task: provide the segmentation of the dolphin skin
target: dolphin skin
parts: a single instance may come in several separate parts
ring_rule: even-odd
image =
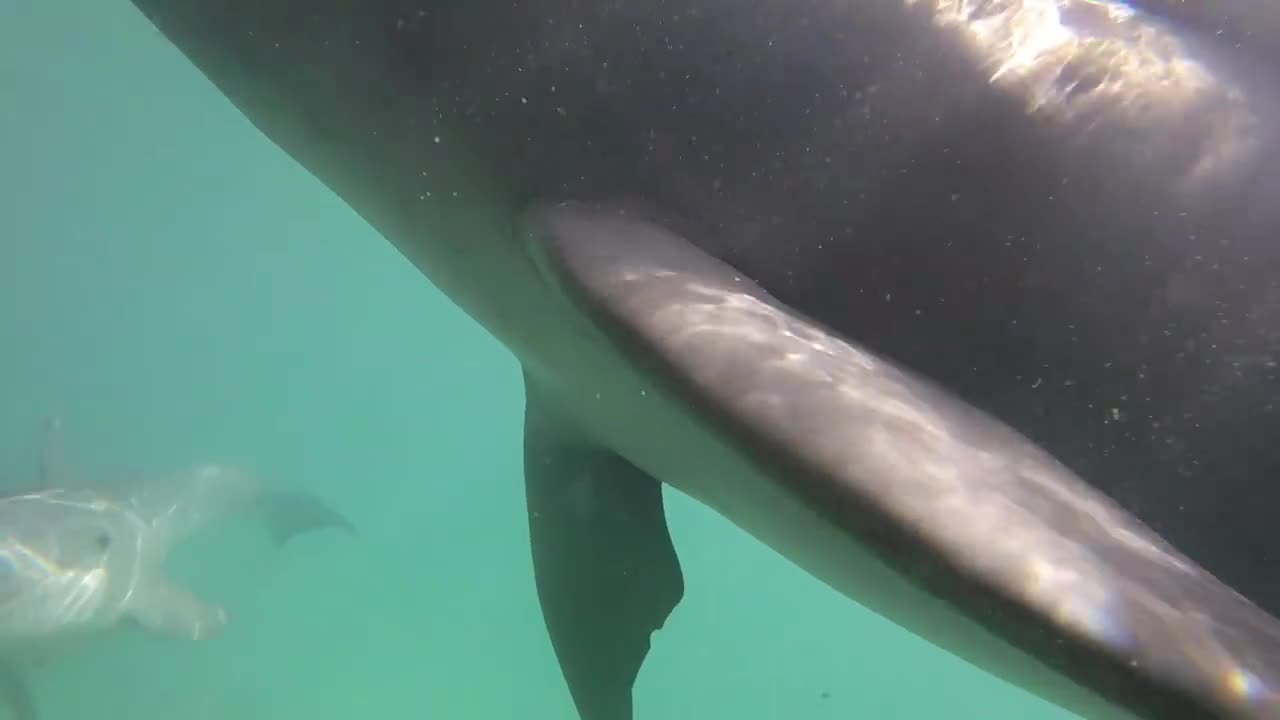
[[[526,387],[525,478],[537,595],[569,691],[583,720],[631,719],[632,688],[651,641],[685,591],[663,512],[663,484],[693,496],[848,597],[949,652],[1088,719],[1280,719],[1280,592],[1274,561],[1280,331],[1280,4],[1245,0],[1190,9],[1169,0],[668,0],[628,3],[604,0],[133,0],[135,5],[257,128],[351,206],[522,363]]]

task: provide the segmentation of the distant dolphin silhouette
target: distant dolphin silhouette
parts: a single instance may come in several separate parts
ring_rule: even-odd
[[[526,384],[525,477],[538,596],[565,678],[583,720],[631,719],[632,687],[651,640],[685,590],[664,520],[661,483],[695,497],[850,598],[957,656],[1087,718],[1280,718],[1280,539],[1274,531],[1280,462],[1280,74],[1280,3],[1264,0],[1212,4],[1146,0],[1147,12],[1114,0],[522,0],[311,0],[134,0],[135,5],[270,139],[339,195],[521,361]]]
[[[22,676],[23,665],[65,652],[67,648],[127,623],[158,633],[199,641],[217,634],[229,622],[225,610],[166,580],[163,565],[172,546],[220,518],[247,511],[263,513],[270,537],[279,545],[298,535],[330,528],[353,529],[349,522],[317,497],[302,493],[269,491],[247,475],[226,465],[197,465],[168,483],[145,484],[125,493],[88,490],[67,476],[60,450],[60,423],[55,419],[49,426],[40,488],[0,498],[0,697],[10,706],[18,720],[36,720],[36,706]]]

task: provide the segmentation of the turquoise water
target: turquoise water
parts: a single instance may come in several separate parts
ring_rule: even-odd
[[[319,492],[359,525],[360,536],[318,535],[276,552],[239,537],[178,555],[174,569],[202,594],[226,604],[234,621],[223,637],[202,644],[126,635],[48,665],[32,678],[44,720],[266,720],[375,718],[572,720],[574,716],[536,605],[527,543],[519,455],[522,392],[516,363],[344,205],[261,136],[124,0],[0,0],[0,470],[22,482],[35,468],[39,422],[52,411],[65,417],[71,459],[84,474],[106,477],[160,471],[204,459],[241,464],[276,482]],[[684,498],[669,494],[668,511],[687,580],[686,598],[656,639],[637,690],[637,720],[794,720],[920,718],[1062,720],[1068,715],[960,663],[837,596],[728,523]]]

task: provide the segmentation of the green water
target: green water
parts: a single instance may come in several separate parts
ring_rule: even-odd
[[[0,0],[0,466],[9,478],[31,477],[39,421],[49,411],[64,415],[73,460],[84,472],[106,476],[162,470],[205,458],[245,465],[274,481],[320,492],[359,525],[360,537],[315,536],[277,553],[247,543],[178,557],[175,571],[228,608],[234,620],[224,637],[200,644],[129,635],[46,667],[33,678],[44,720],[265,720],[378,718],[448,720],[571,720],[574,716],[535,603],[518,456],[522,395],[516,363],[338,200],[261,136],[124,0]],[[671,493],[667,505],[687,580],[686,598],[656,641],[637,688],[637,720],[793,720],[917,718],[1063,720],[1066,714],[958,662],[837,596],[713,514]]]

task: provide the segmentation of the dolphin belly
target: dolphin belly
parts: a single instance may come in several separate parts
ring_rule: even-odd
[[[565,391],[561,398],[584,427],[594,427],[604,443],[671,487],[701,502],[837,592],[925,640],[1018,687],[1091,720],[1131,720],[1135,716],[1078,685],[965,616],[961,610],[918,586],[872,551],[857,536],[833,524],[785,488],[786,483],[762,470],[739,444],[706,426],[684,400],[667,392],[624,357],[611,354],[608,348],[596,348],[598,373],[587,386],[611,388],[597,396]],[[585,378],[576,374],[574,388]]]
[[[656,320],[666,314],[671,332],[651,338],[665,348],[645,348],[610,333],[609,326],[624,327],[636,318],[604,317],[589,306],[596,300],[557,285],[554,277],[540,302],[530,299],[530,324],[540,317],[575,317],[543,332],[544,344],[521,346],[526,367],[549,368],[532,376],[593,440],[614,450],[653,477],[703,503],[833,589],[888,620],[988,672],[1090,720],[1125,720],[1138,717],[1114,699],[1109,699],[980,622],[956,602],[961,583],[927,581],[930,550],[906,556],[876,546],[872,509],[825,506],[798,490],[795,476],[811,472],[801,468],[815,460],[812,447],[781,445],[770,453],[782,458],[781,466],[761,459],[761,437],[731,427],[771,421],[737,415],[743,410],[704,403],[656,365],[653,355],[690,347],[713,385],[732,374],[717,355],[732,354],[743,366],[769,366],[777,361],[776,337],[762,336],[758,353],[743,345],[689,336],[752,331],[729,326],[737,317],[714,318],[670,288],[652,295],[637,288],[612,295],[634,299],[637,316]],[[972,496],[971,505],[959,502],[928,519],[936,529],[977,544],[960,552],[1008,557],[1000,546],[1020,524],[1036,524],[1015,561],[1036,562],[1034,539],[1043,540],[1046,560],[1060,559],[1066,573],[1089,569],[1065,567],[1088,551],[1089,537],[1066,534],[982,493],[961,467],[942,491]],[[606,257],[625,257],[629,247],[638,259],[614,269],[614,281],[629,277],[635,283],[652,269],[644,234],[666,232],[643,221],[596,224],[607,211],[575,207],[562,211],[577,231],[594,233],[588,241]],[[861,452],[897,455],[904,480],[915,463],[929,463],[917,448],[927,428],[904,426],[883,433],[881,447]],[[796,388],[769,401],[777,407],[811,405],[819,394],[848,392],[825,377],[816,386]],[[1068,496],[1052,511],[1084,514],[1087,510],[1068,507],[1073,502],[1097,503],[1141,533],[1150,533],[1115,511],[1102,497],[1069,486],[1062,488]],[[1011,432],[998,434],[982,450],[996,456],[1036,452],[1030,442]],[[956,404],[922,402],[919,411],[936,413],[941,422],[971,423],[979,413]],[[720,278],[691,267],[680,284],[706,291],[724,288]],[[834,419],[831,426],[814,430],[827,439],[856,446],[857,435],[841,424],[849,418]],[[1103,617],[1086,631],[1123,637],[1123,617]],[[1039,620],[1040,631],[1068,636],[1073,629],[1048,617]],[[543,260],[544,271],[570,273],[574,259]],[[605,283],[610,271],[587,259],[581,272]],[[869,488],[866,500],[872,506],[893,490],[882,486]],[[1080,589],[1068,583],[1045,591],[1069,596]],[[778,389],[765,382],[753,386],[764,393]],[[676,275],[677,262],[662,270],[669,277]],[[958,455],[941,461],[962,464],[968,460]],[[1111,609],[1099,607],[1080,611],[1104,614]],[[831,491],[837,495],[851,492],[848,486]],[[1003,489],[1016,496],[1020,489],[1012,485]],[[839,484],[838,479],[822,478],[817,482]],[[535,246],[534,254],[556,252]],[[899,372],[885,363],[887,374]]]

